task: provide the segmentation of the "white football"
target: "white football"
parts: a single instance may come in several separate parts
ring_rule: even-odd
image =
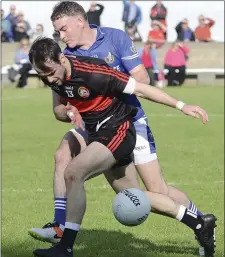
[[[113,202],[113,212],[116,219],[122,224],[128,226],[135,226],[139,225],[145,221],[149,215],[149,214],[151,210],[151,205],[149,200],[144,192],[140,190],[135,188],[130,188],[132,189],[126,189],[118,193]]]

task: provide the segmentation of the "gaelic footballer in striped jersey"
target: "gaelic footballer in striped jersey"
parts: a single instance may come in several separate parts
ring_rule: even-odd
[[[79,111],[85,123],[88,134],[88,146],[70,162],[65,171],[65,179],[67,190],[67,212],[65,228],[62,238],[58,244],[48,249],[38,249],[34,251],[34,255],[42,257],[60,257],[73,256],[73,246],[85,213],[86,207],[86,200],[84,187],[84,183],[87,178],[93,177],[117,166],[125,170],[131,168],[132,160],[130,156],[135,146],[136,140],[136,134],[132,120],[136,113],[138,108],[126,104],[120,98],[122,94],[134,94],[140,97],[151,100],[155,99],[155,89],[146,84],[139,83],[132,78],[109,67],[103,61],[88,57],[70,57],[63,54],[58,44],[51,39],[45,38],[40,38],[33,43],[30,50],[29,57],[31,62],[42,79],[54,92],[69,102],[72,107]],[[201,244],[208,248],[207,243],[205,239],[209,229],[208,227],[207,218],[215,220],[214,216],[211,213],[203,218],[196,215],[190,215],[187,209],[181,205],[177,218],[194,230]],[[178,106],[177,100],[161,92],[161,97],[167,98],[170,103],[169,106],[174,107]],[[198,115],[202,117],[203,123],[207,123],[208,119],[207,114],[204,110],[199,110]],[[196,114],[192,112],[192,106],[186,106],[186,114],[195,117]],[[67,114],[67,108],[65,108],[65,114]]]

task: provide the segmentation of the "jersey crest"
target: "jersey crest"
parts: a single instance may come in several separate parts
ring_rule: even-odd
[[[132,46],[130,48],[131,52],[136,53],[137,53],[136,46],[135,48],[134,42],[132,42]]]
[[[89,90],[85,87],[79,87],[78,92],[79,95],[83,98],[88,98],[90,94]]]
[[[114,61],[114,57],[111,53],[110,51],[107,57],[104,57],[105,62],[109,64],[112,64]]]

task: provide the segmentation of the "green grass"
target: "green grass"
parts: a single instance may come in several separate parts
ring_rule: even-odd
[[[53,219],[53,201],[52,188],[53,166],[53,154],[65,132],[70,128],[70,124],[59,123],[55,120],[52,111],[50,90],[46,89],[4,89],[2,99],[2,227],[2,256],[7,257],[30,257],[35,248],[48,247],[48,244],[38,242],[28,236],[28,228],[41,226]],[[224,89],[219,87],[166,89],[167,92],[188,103],[198,104],[207,110],[209,114],[209,122],[207,126],[203,126],[200,121],[185,116],[177,111],[145,101],[142,101],[157,143],[157,151],[166,180],[185,191],[200,209],[204,212],[214,212],[218,218],[216,257],[222,257],[224,246],[224,174],[224,110]],[[107,185],[105,179],[101,176],[86,183],[88,206],[87,211],[78,240],[75,255],[77,257],[190,257],[197,256],[197,245],[190,230],[183,225],[171,219],[152,214],[144,224],[135,228],[124,227],[114,219],[111,209],[114,193]]]

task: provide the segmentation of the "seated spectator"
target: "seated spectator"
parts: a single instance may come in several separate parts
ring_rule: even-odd
[[[165,26],[167,26],[166,19],[167,14],[167,10],[165,6],[162,4],[161,0],[157,0],[155,5],[151,8],[150,14],[150,18],[152,21],[155,20],[159,21],[159,22]],[[165,38],[166,40],[166,30],[164,33]]]
[[[7,33],[3,30],[2,25],[1,26],[1,42],[10,42],[9,38]]]
[[[17,24],[13,26],[13,30],[14,40],[16,42],[20,42],[22,38],[24,38],[28,37],[28,35],[25,31],[24,24],[22,23],[17,23]]]
[[[20,47],[17,51],[15,57],[15,65],[12,66],[8,71],[8,77],[10,81],[15,82],[15,80],[19,79],[18,81],[17,88],[23,88],[27,87],[27,81],[29,72],[32,68],[32,66],[29,61],[29,57],[28,57],[30,45],[28,36],[27,38],[22,38],[20,42]]]
[[[159,22],[160,21],[154,20],[153,20],[151,25],[152,29],[153,30],[149,31],[148,38],[148,40],[154,42],[156,44],[156,48],[158,48],[162,46],[165,42],[165,37],[164,32],[166,32],[166,26]]]
[[[195,41],[195,36],[193,32],[188,25],[188,21],[189,20],[185,19],[179,23],[178,24],[175,29],[177,33],[177,40],[186,42]]]
[[[33,32],[31,37],[30,42],[33,43],[38,37],[42,37],[45,36],[44,33],[44,28],[42,24],[37,24],[35,32]]]
[[[17,15],[17,24],[15,24],[12,28],[12,30],[14,35],[14,39],[17,43],[18,42],[20,41],[22,37],[30,36],[32,32],[31,27],[28,21],[24,20],[24,16],[23,12],[19,11]]]
[[[150,81],[150,85],[155,86],[155,76],[156,76],[154,72],[157,69],[156,56],[155,50],[153,42],[149,41],[148,41],[144,44],[144,48],[139,51],[139,55],[149,75]]]
[[[88,12],[87,13],[88,20],[89,24],[95,24],[99,26],[101,26],[100,17],[104,9],[104,6],[100,4],[98,4],[94,2],[92,2],[90,6],[90,8]]]
[[[127,33],[134,42],[142,42],[142,38],[141,35],[138,30],[137,26],[135,25],[132,26],[128,25],[127,28]]]
[[[173,43],[172,46],[167,52],[165,56],[164,64],[164,68],[168,70],[168,72],[166,76],[166,78],[168,81],[168,86],[176,86],[181,85],[184,83],[186,74],[186,69],[187,55],[189,52],[189,48],[178,41],[178,42]]]
[[[123,12],[123,16],[122,21],[124,22],[125,28],[125,32],[129,34],[129,35],[133,41],[142,41],[142,38],[138,30],[138,26],[141,22],[142,18],[142,14],[141,9],[135,2],[136,1],[127,1],[123,0],[124,8]]]
[[[214,19],[206,18],[202,15],[200,15],[199,18],[199,25],[195,30],[195,36],[198,41],[207,42],[209,42],[213,40],[211,37],[211,33],[210,29],[215,23]]]

